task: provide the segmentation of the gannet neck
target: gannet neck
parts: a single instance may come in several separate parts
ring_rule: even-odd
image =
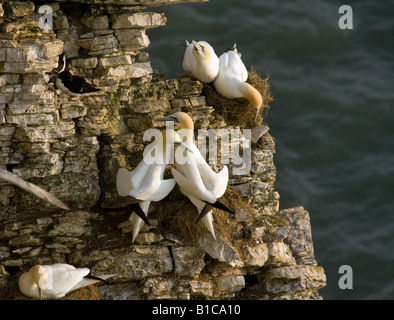
[[[129,219],[132,223],[133,227],[132,239],[132,243],[134,243],[135,240],[138,235],[143,224],[143,220],[140,218],[139,218],[137,214],[133,213],[130,217]],[[138,204],[143,212],[145,213],[146,217],[147,217],[151,201],[143,201]]]
[[[198,42],[194,41],[192,41],[193,45],[194,45],[193,50],[192,52],[197,61],[201,63],[201,60],[209,60],[211,57],[211,51],[207,43],[203,41]]]
[[[194,145],[194,124],[192,119],[187,113],[181,112],[179,112],[175,114],[175,115],[178,121],[179,125],[181,129],[178,132],[181,137],[182,138],[184,143],[188,146],[190,146]]]
[[[194,131],[194,124],[192,119],[187,113],[181,112],[179,112],[175,114],[181,127],[182,128],[187,129],[191,129],[189,130]]]
[[[43,288],[47,283],[48,277],[47,270],[41,265],[34,265],[29,271],[29,273],[34,282],[38,287]]]
[[[165,129],[163,130],[162,130],[160,135],[156,138],[157,147],[156,149],[159,154],[157,155],[158,159],[162,159],[164,160],[163,164],[164,166],[162,169],[163,173],[165,169],[165,165],[167,165],[170,160],[171,147],[175,145],[174,144],[178,143],[182,144],[182,141],[178,133],[171,129]]]
[[[251,85],[247,83],[243,83],[241,84],[240,85],[240,90],[243,95],[255,109],[257,109],[258,115],[262,104],[262,97],[259,91],[256,89]]]

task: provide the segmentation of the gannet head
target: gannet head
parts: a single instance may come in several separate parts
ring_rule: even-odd
[[[48,278],[47,270],[41,265],[34,265],[29,271],[30,274],[35,284],[37,285],[39,292],[40,299],[42,299],[42,288],[47,284]]]
[[[228,48],[228,51],[233,51],[235,53],[241,58],[242,55],[238,50],[235,42],[233,46],[230,50],[230,48]]]
[[[177,132],[171,129],[168,129],[168,128],[161,131],[161,135],[158,138],[158,144],[162,146],[164,153],[166,150],[167,146],[173,145],[178,146],[182,146],[187,150],[191,152],[194,152],[188,148],[182,141],[182,140]]]
[[[173,114],[160,119],[155,120],[161,122],[173,121],[175,125],[177,125],[183,129],[189,129],[193,131],[194,129],[194,124],[191,118],[187,113],[181,112],[177,112]]]
[[[208,45],[209,44],[204,41],[195,42],[193,39],[192,42],[194,46],[192,51],[194,56],[197,60],[202,60],[209,59],[211,55]]]

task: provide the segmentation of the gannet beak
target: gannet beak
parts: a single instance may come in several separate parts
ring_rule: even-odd
[[[186,150],[191,152],[192,153],[194,152],[189,148],[182,142],[174,142],[174,146],[181,146],[186,149]]]
[[[166,116],[168,117],[164,117],[156,120],[154,121],[161,122],[167,122],[171,121],[172,122],[179,123],[178,119],[174,117],[170,116]]]
[[[39,286],[38,288],[39,292],[39,299],[42,300],[43,300],[42,294],[42,290]]]
[[[193,39],[192,42],[197,51],[202,51],[202,52],[204,51],[202,46],[195,41]]]

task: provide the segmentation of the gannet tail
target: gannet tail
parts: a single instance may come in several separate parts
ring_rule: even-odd
[[[216,208],[229,213],[235,215],[235,212],[234,212],[222,203],[217,200],[215,203],[209,203],[205,201],[204,202],[209,205]]]

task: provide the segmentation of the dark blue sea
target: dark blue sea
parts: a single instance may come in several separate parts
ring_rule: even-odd
[[[326,272],[328,286],[320,291],[324,299],[394,299],[394,1],[377,1],[269,0],[211,0],[206,3],[194,3],[154,8],[155,12],[164,12],[168,19],[167,26],[147,31],[152,45],[147,49],[153,67],[157,66],[169,79],[183,74],[182,62],[185,40],[207,40],[219,55],[236,43],[247,68],[254,67],[260,75],[269,75],[274,100],[265,120],[276,140],[277,151],[274,159],[277,170],[276,190],[280,193],[280,208],[303,206],[310,212],[316,259]],[[341,5],[351,5],[353,17],[353,29],[340,29],[338,22],[343,15],[337,11]],[[353,289],[340,289],[338,282],[341,276],[339,267],[348,264],[353,270]]]

